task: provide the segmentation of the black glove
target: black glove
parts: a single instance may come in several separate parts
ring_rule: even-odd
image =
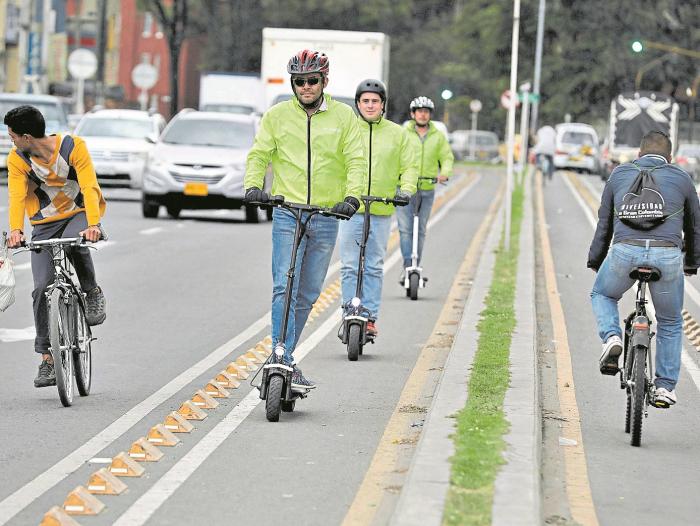
[[[252,187],[246,190],[246,191],[244,200],[249,203],[251,202],[262,203],[266,203],[269,201],[270,197],[268,193],[256,187]]]
[[[404,206],[409,205],[410,195],[404,192],[398,188],[393,199],[395,206]]]
[[[360,204],[358,200],[354,197],[348,195],[343,202],[339,202],[331,208],[331,213],[341,215],[348,219],[352,217],[359,208]]]

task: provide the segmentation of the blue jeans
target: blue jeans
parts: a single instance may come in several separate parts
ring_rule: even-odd
[[[371,215],[369,235],[365,252],[365,264],[362,295],[361,299],[362,303],[370,312],[373,318],[377,319],[380,307],[383,277],[384,258],[391,229],[391,216]],[[342,288],[342,300],[344,305],[355,296],[358,276],[359,244],[362,238],[364,222],[364,214],[357,213],[347,222],[340,223],[340,245]]]
[[[413,239],[413,223],[414,209],[420,199],[421,203],[419,212],[418,253],[418,265],[420,265],[423,249],[428,219],[429,219],[435,195],[435,190],[419,190],[411,198],[407,206],[397,208],[397,218],[400,235],[400,246],[403,258],[403,264],[404,268],[411,266],[411,258]]]
[[[618,302],[625,292],[633,286],[634,282],[628,275],[635,266],[653,266],[661,271],[662,277],[659,281],[649,283],[649,288],[655,309],[657,318],[655,381],[656,386],[673,390],[678,380],[681,358],[683,330],[681,313],[684,295],[683,257],[680,249],[672,247],[648,247],[628,245],[621,243],[613,245],[598,272],[591,295],[592,305],[597,322],[599,335],[602,341],[613,335],[622,336],[619,319]]]
[[[338,229],[338,219],[317,215],[313,216],[309,222],[304,236],[298,249],[285,344],[285,354],[284,358],[287,363],[293,363],[293,352],[298,342],[312,307],[320,295],[335,245]],[[272,266],[273,288],[271,320],[273,347],[277,344],[281,336],[287,275],[289,269],[294,241],[296,220],[292,213],[283,209],[275,208],[273,214],[272,237]]]

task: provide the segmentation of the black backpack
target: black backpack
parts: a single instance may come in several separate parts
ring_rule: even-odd
[[[634,167],[638,169],[639,173],[623,197],[621,205],[615,212],[619,220],[624,224],[634,229],[648,231],[661,224],[669,217],[683,211],[682,209],[671,214],[667,214],[665,200],[661,194],[653,176],[652,172],[663,165],[658,166],[651,169],[643,169],[633,163]]]

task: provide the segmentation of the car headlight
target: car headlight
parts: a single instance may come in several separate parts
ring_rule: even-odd
[[[166,165],[166,161],[158,156],[150,155],[146,155],[146,161],[148,168],[164,168]]]

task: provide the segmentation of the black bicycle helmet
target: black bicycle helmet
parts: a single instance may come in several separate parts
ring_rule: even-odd
[[[383,103],[385,103],[387,98],[386,88],[383,82],[379,80],[373,79],[366,79],[358,84],[356,91],[355,99],[356,105],[359,100],[362,93],[374,93],[379,95]]]

